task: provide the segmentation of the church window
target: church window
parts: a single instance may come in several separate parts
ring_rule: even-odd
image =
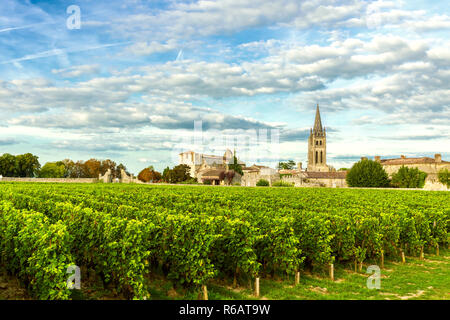
[[[321,150],[320,155],[320,163],[323,163],[323,153]]]
[[[318,141],[316,141],[316,147],[318,145]]]
[[[316,151],[315,154],[315,162],[317,165],[318,161],[318,151]]]
[[[320,145],[322,145],[322,141],[320,141]]]

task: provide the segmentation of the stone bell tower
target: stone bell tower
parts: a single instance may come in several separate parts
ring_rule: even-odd
[[[310,135],[308,141],[308,160],[307,171],[312,172],[327,172],[330,170],[326,164],[326,129],[322,126],[319,108],[319,105],[317,104],[315,120],[313,129],[310,129]]]

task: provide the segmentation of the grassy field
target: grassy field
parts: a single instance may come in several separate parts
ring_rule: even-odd
[[[288,279],[275,275],[274,279],[261,279],[260,290],[262,295],[258,298],[255,297],[247,279],[241,279],[235,289],[231,282],[211,282],[208,286],[209,299],[218,300],[248,300],[253,299],[286,300],[321,300],[325,299],[338,300],[450,300],[450,250],[441,250],[439,256],[432,254],[425,254],[425,259],[421,260],[417,257],[406,257],[407,263],[403,264],[399,261],[386,261],[385,266],[381,271],[381,289],[368,289],[366,283],[370,275],[365,273],[368,264],[364,264],[362,272],[354,272],[351,265],[338,265],[335,271],[335,281],[329,280],[326,276],[326,272],[302,273],[299,285],[294,286],[294,278]],[[151,290],[151,299],[169,300],[174,299],[183,299],[194,300],[199,298],[197,291],[191,290],[175,289],[172,283],[164,279],[161,275],[154,274],[148,279]],[[101,283],[90,282],[87,287],[82,288],[81,292],[74,292],[73,299],[124,299],[113,291],[103,289]],[[5,299],[4,292],[0,288],[0,299]],[[18,298],[26,297],[20,288]]]
[[[354,272],[351,266],[338,266],[335,272],[335,281],[327,280],[325,272],[321,274],[301,274],[300,285],[294,286],[294,279],[261,279],[260,289],[261,293],[261,299],[318,300],[324,299],[379,300],[437,299],[450,300],[450,250],[441,250],[440,256],[425,254],[425,259],[421,260],[417,257],[407,257],[407,264],[391,261],[385,261],[385,267],[381,271],[381,290],[367,288],[367,279],[370,275],[365,273],[368,264],[363,265],[363,272]],[[212,283],[209,287],[209,299],[255,299],[247,281],[242,281],[247,284],[233,289],[231,283]],[[153,286],[152,299],[197,299],[194,292],[178,293],[168,283],[160,282],[160,287]]]

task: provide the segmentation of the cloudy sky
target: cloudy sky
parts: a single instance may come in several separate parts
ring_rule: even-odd
[[[151,164],[158,169],[176,164],[177,153],[184,149],[221,154],[227,148],[236,149],[240,158],[249,164],[256,162],[274,166],[278,160],[306,161],[308,129],[313,125],[316,103],[320,105],[323,125],[328,128],[328,163],[337,168],[350,165],[362,156],[432,156],[440,152],[445,160],[450,160],[450,10],[445,1],[271,0],[159,1],[124,0],[120,1],[27,1],[1,0],[0,5],[0,154],[31,152],[38,155],[41,163],[65,159],[109,158],[125,164],[134,173]],[[77,11],[67,10],[71,4],[80,8],[80,26],[76,25]]]

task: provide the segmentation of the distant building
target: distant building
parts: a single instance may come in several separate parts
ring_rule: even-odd
[[[268,181],[270,186],[275,182],[280,180],[280,176],[276,169],[265,166],[258,165],[254,165],[250,167],[242,167],[243,175],[241,181],[241,186],[249,186],[254,187],[259,180],[263,179]]]
[[[438,172],[442,169],[446,168],[450,171],[450,162],[442,160],[441,154],[435,154],[435,158],[426,157],[412,158],[408,158],[403,155],[399,158],[389,159],[383,159],[379,156],[375,156],[375,161],[379,162],[383,167],[390,177],[399,170],[403,166],[412,168],[416,168],[427,173],[426,181],[432,183],[438,183]]]
[[[310,172],[308,171],[304,173],[305,178],[304,182],[306,185],[310,184],[333,188],[340,188],[347,187],[346,179],[347,171],[342,171],[320,172]]]
[[[315,120],[313,129],[310,129],[310,135],[308,141],[308,159],[307,172],[326,172],[330,171],[330,170],[326,163],[326,128],[322,127],[321,118],[320,116],[319,105],[317,104]]]
[[[183,152],[179,154],[179,164],[184,164],[190,166],[190,176],[197,179],[200,183],[202,180],[202,176],[205,176],[207,170],[211,170],[213,169],[227,171],[229,164],[233,163],[234,158],[234,154],[231,150],[227,149],[223,156],[201,154],[193,151],[189,151]],[[246,164],[238,159],[236,162],[242,166]],[[209,180],[218,180],[212,178]],[[218,175],[218,172],[213,173]]]
[[[347,187],[346,178],[347,171],[336,172],[333,168],[328,166],[326,160],[326,128],[322,126],[319,106],[317,103],[314,127],[310,130],[310,134],[308,140],[308,160],[307,169],[303,170],[301,161],[299,162],[296,169],[288,170],[278,170],[282,181],[292,183],[297,187],[310,187],[314,186],[335,187]]]
[[[308,162],[307,169],[303,170],[301,161],[298,163],[296,169],[287,170],[283,169],[277,171],[268,167],[254,165],[250,167],[243,168],[244,175],[241,181],[242,186],[255,186],[260,179],[268,180],[270,185],[277,181],[281,180],[285,182],[291,183],[296,187],[311,187],[315,186],[334,187],[347,187],[346,178],[347,171],[337,172],[326,164],[326,130],[322,125],[319,106],[317,104],[314,126],[310,131],[310,135],[308,141]]]

